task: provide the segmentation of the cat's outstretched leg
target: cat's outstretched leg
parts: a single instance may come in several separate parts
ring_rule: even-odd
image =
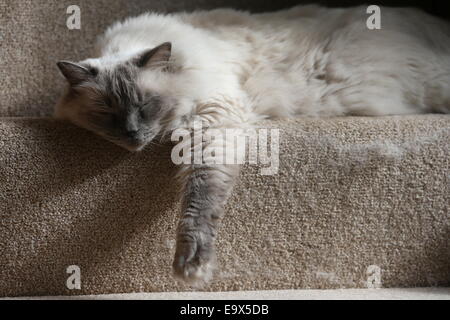
[[[206,282],[211,278],[215,263],[215,241],[219,221],[224,211],[224,206],[231,192],[236,177],[239,171],[239,165],[208,165],[187,165],[181,168],[181,178],[184,183],[184,189],[182,215],[178,226],[176,251],[173,266],[175,275],[184,280],[191,283]]]

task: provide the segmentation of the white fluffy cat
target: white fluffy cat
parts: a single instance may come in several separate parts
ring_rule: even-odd
[[[368,30],[366,8],[331,9],[310,5],[272,13],[254,14],[226,9],[164,15],[150,13],[115,24],[100,38],[95,56],[79,63],[59,62],[58,66],[71,85],[56,109],[56,115],[92,131],[130,150],[139,150],[156,137],[165,137],[176,128],[192,128],[193,119],[201,118],[205,126],[218,128],[246,126],[261,118],[274,117],[363,115],[387,115],[450,111],[450,25],[415,9],[381,8],[381,30]],[[218,222],[238,171],[235,165],[203,165],[182,166],[180,173],[184,188],[182,213],[178,231],[174,268],[175,274],[187,280],[206,280],[210,277],[214,258],[214,242]]]

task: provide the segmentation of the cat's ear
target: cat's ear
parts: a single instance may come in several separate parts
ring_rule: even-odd
[[[94,77],[96,73],[94,69],[90,69],[78,64],[72,62],[66,61],[61,61],[57,63],[59,69],[64,76],[66,78],[70,85],[74,86],[86,81],[90,80]]]
[[[165,42],[155,48],[146,50],[133,59],[134,64],[139,67],[143,67],[160,66],[165,65],[171,57],[171,50],[172,46],[170,42]]]

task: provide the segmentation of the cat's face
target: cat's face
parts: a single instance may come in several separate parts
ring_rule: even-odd
[[[131,151],[136,151],[140,150],[160,133],[163,119],[170,107],[171,99],[160,95],[159,93],[142,90],[137,83],[138,76],[143,68],[160,67],[169,60],[171,47],[170,43],[165,43],[155,48],[145,51],[133,58],[106,68],[90,64],[88,60],[79,64],[63,61],[58,63],[58,67],[70,84],[70,88],[57,107],[57,112],[77,125],[92,131],[110,141]]]

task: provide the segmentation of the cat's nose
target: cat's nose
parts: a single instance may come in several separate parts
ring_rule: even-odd
[[[127,130],[125,133],[127,137],[131,138],[135,138],[137,136],[138,130],[132,129],[131,130]]]

